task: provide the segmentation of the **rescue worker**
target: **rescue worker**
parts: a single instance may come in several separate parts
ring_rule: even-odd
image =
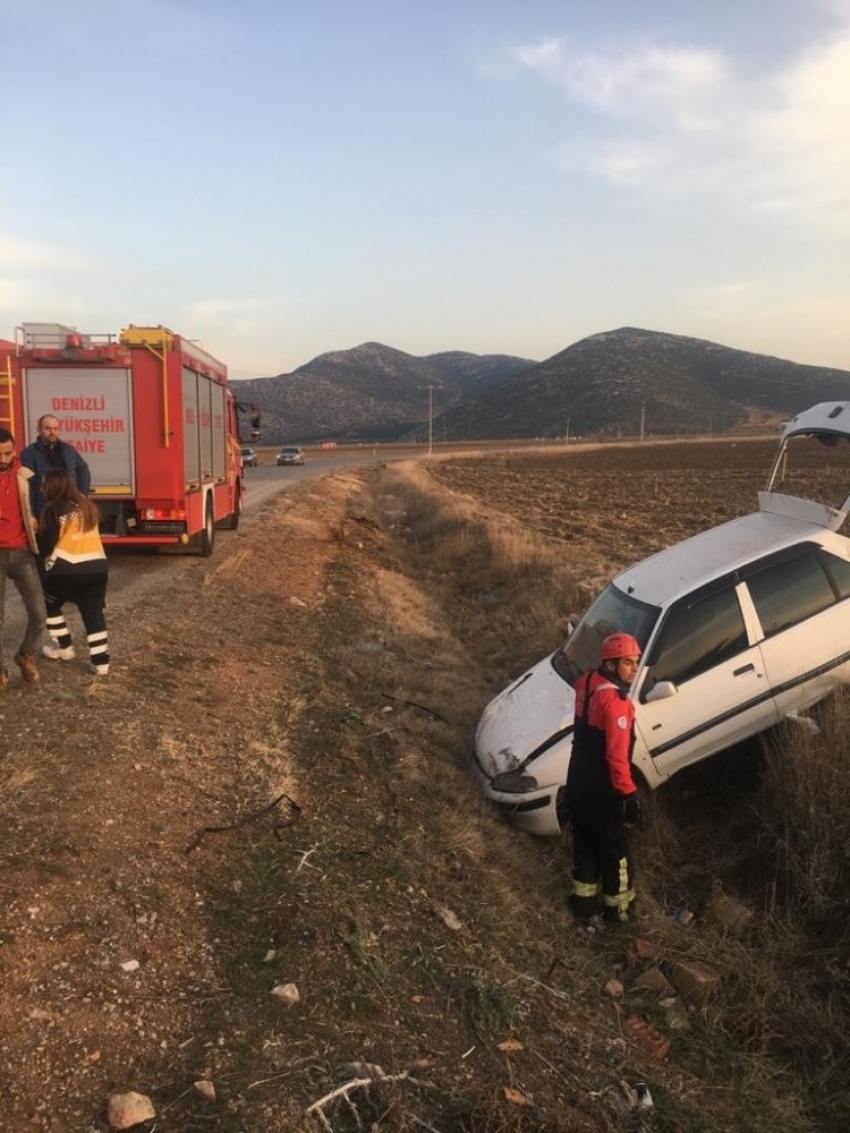
[[[568,905],[579,920],[587,922],[602,912],[607,920],[627,922],[634,899],[633,872],[626,829],[640,818],[640,805],[630,763],[634,740],[634,707],[628,696],[642,650],[634,636],[617,632],[604,638],[600,648],[600,666],[582,675],[577,682],[573,744],[567,780],[567,800],[573,838],[573,886]]]
[[[33,514],[38,520],[46,504],[43,488],[44,476],[49,469],[58,469],[66,471],[75,485],[83,495],[87,496],[91,489],[91,474],[88,464],[74,446],[59,439],[60,425],[58,418],[51,414],[45,414],[38,419],[37,426],[38,435],[35,441],[23,449],[20,458],[21,464],[36,474],[30,481],[31,505]]]

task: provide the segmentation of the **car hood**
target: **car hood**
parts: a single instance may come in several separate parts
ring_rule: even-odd
[[[534,762],[528,758],[541,754],[560,738],[571,730],[574,717],[575,694],[572,687],[555,672],[551,655],[528,671],[489,703],[483,713],[476,732],[476,760],[482,772],[491,777]]]

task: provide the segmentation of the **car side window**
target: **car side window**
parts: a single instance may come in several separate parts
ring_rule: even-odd
[[[840,599],[850,598],[850,562],[832,553],[821,550],[819,556],[827,572]]]
[[[801,622],[835,603],[835,592],[815,551],[811,550],[790,560],[769,562],[750,575],[746,579],[765,637],[770,637]]]
[[[680,685],[747,649],[749,644],[744,620],[734,588],[730,585],[705,596],[681,603],[670,611],[662,629],[660,640],[650,659],[651,680],[645,687],[647,692],[656,683],[668,680]]]

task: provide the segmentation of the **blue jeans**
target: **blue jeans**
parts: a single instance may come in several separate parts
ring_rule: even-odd
[[[45,603],[40,580],[33,555],[28,548],[16,549],[0,548],[0,670],[2,670],[2,635],[5,612],[5,590],[7,578],[13,582],[22,599],[27,617],[27,623],[24,637],[16,656],[34,654],[40,641],[46,617]]]

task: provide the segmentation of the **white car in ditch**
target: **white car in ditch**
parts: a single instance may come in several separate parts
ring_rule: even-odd
[[[838,533],[850,506],[850,402],[822,403],[798,415],[785,427],[766,491],[759,493],[759,510],[692,537],[621,572],[598,596],[561,647],[525,673],[487,705],[476,731],[475,764],[487,796],[524,829],[543,836],[560,832],[572,738],[575,682],[581,673],[597,664],[599,645],[607,633],[626,632],[637,638],[644,650],[630,693],[636,708],[636,740],[633,762],[638,778],[653,790],[678,771],[754,735],[820,701],[850,677],[850,539]],[[816,482],[825,489],[840,487],[839,507],[794,494]]]

